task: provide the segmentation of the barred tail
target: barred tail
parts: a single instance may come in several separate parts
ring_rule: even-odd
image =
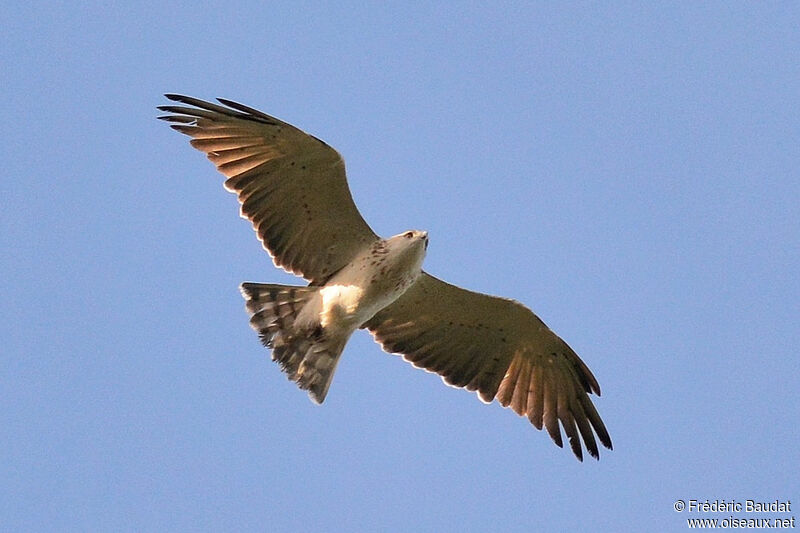
[[[250,324],[259,334],[262,343],[272,350],[272,359],[277,362],[290,380],[295,381],[300,388],[308,391],[310,398],[318,404],[324,401],[339,359],[348,338],[330,337],[320,325],[294,325],[297,315],[315,294],[319,287],[302,287],[245,282],[241,285],[240,289],[246,301],[246,309],[251,314]]]

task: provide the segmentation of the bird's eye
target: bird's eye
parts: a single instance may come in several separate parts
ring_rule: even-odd
[[[405,238],[409,239],[413,237],[413,232],[409,231],[404,234],[404,235]]]

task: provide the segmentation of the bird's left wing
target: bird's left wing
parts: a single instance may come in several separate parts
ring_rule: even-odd
[[[365,325],[386,351],[400,354],[413,365],[440,374],[447,384],[476,392],[483,401],[489,403],[495,398],[503,405],[528,418],[540,430],[544,425],[557,446],[563,446],[559,422],[565,431],[574,454],[582,460],[581,437],[588,452],[594,457],[600,456],[594,434],[607,449],[612,447],[611,439],[588,394],[600,394],[599,385],[589,369],[571,348],[526,307],[514,301],[469,291],[444,282],[423,272],[416,282],[397,300],[378,313]]]
[[[220,99],[223,106],[185,96],[168,94],[166,98],[186,105],[166,105],[158,108],[170,114],[158,118],[172,123],[172,128],[193,138],[191,145],[204,152],[226,178],[225,188],[237,194],[241,207],[241,215],[250,220],[264,247],[271,255],[276,265],[319,284],[349,262],[355,254],[377,238],[356,208],[347,184],[344,162],[338,152],[320,140],[276,118],[232,101]]]

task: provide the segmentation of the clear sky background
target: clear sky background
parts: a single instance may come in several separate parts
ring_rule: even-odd
[[[800,266],[800,8],[793,2],[725,2],[693,3],[396,3],[389,7],[260,2],[181,3],[35,2],[5,10],[0,46],[0,112],[3,127],[0,226],[0,529],[7,531],[534,531],[539,530],[684,531],[687,517],[729,517],[674,511],[675,500],[792,500],[794,513],[758,515],[783,519],[800,513],[798,407]],[[251,330],[237,287],[242,280],[300,283],[274,267],[210,163],[156,117],[165,92],[234,99],[282,118],[325,140],[345,156],[353,197],[370,225],[383,236],[418,227],[431,233],[426,270],[455,284],[521,300],[573,346],[598,377],[604,396],[595,400],[616,447],[581,464],[512,411],[490,406],[383,351],[361,331],[348,344],[326,403],[319,408],[281,374]]]

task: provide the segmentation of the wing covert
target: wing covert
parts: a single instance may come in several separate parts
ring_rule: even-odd
[[[611,439],[588,394],[600,394],[599,385],[589,369],[571,348],[526,307],[515,301],[469,291],[444,282],[423,272],[419,279],[396,301],[378,313],[365,325],[386,351],[400,354],[413,365],[439,374],[447,384],[477,392],[481,400],[488,403],[495,399],[502,405],[529,419],[537,429],[545,428],[558,446],[563,446],[559,424],[564,429],[574,454],[582,460],[581,438],[590,455],[597,458],[599,454],[595,435],[606,448],[612,448]]]
[[[321,283],[347,263],[358,251],[378,237],[369,227],[356,208],[347,184],[344,162],[338,152],[320,140],[278,119],[246,106],[227,100],[219,99],[223,106],[184,96],[168,94],[166,98],[186,105],[159,106],[160,110],[170,114],[158,118],[171,123],[172,128],[191,137],[191,145],[206,154],[226,178],[225,188],[238,195],[241,216],[250,220],[260,240],[276,265],[316,283]]]

